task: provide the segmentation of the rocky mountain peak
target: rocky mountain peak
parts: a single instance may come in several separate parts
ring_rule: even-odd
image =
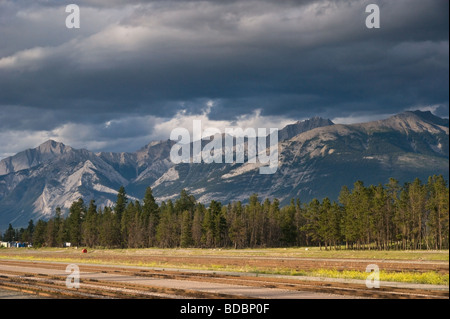
[[[73,149],[69,146],[67,146],[64,144],[50,139],[37,147],[36,150],[41,153],[44,154],[49,154],[60,155]]]
[[[278,171],[272,175],[258,174],[258,163],[208,164],[175,164],[169,159],[171,147],[175,142],[169,140],[154,142],[133,153],[94,153],[87,150],[75,149],[53,140],[49,140],[35,148],[24,151],[0,161],[0,230],[13,221],[15,227],[26,226],[30,218],[48,217],[59,205],[66,213],[71,203],[78,198],[95,199],[98,205],[109,205],[114,202],[119,186],[125,186],[130,198],[143,198],[146,188],[151,185],[155,198],[159,201],[175,198],[183,188],[195,196],[199,201],[206,204],[212,199],[227,202],[248,199],[250,194],[256,193],[263,198],[278,198],[281,204],[286,204],[293,198],[299,198],[305,201],[315,198],[336,198],[343,185],[351,186],[357,179],[369,184],[385,183],[391,177],[403,182],[419,178],[423,180],[434,174],[441,174],[448,179],[448,119],[440,119],[429,112],[407,111],[383,120],[354,124],[334,124],[330,120],[317,117],[293,123],[279,130],[279,152]]]
[[[302,121],[297,121],[296,123],[288,125],[279,131],[279,141],[283,141],[288,140],[304,132],[311,130],[315,128],[333,125],[335,124],[329,119],[324,119],[320,117],[315,117]]]
[[[449,127],[449,119],[441,118],[433,114],[432,112],[428,111],[423,111],[418,110],[409,112],[419,117],[423,120],[432,124],[448,127]]]
[[[0,176],[37,166],[53,158],[69,152],[73,150],[71,147],[67,146],[62,143],[57,142],[53,140],[49,140],[35,148],[26,150],[19,153],[11,157],[6,158],[0,161]]]

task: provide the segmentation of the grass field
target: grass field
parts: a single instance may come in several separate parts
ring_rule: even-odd
[[[348,258],[363,259],[402,260],[437,261],[449,261],[449,250],[426,250],[390,251],[368,250],[326,250],[315,247],[310,248],[270,248],[248,249],[213,249],[185,248],[163,249],[157,248],[135,249],[92,249],[86,248],[91,252],[101,255],[145,255],[149,254],[153,255],[170,256],[228,256],[281,257],[316,258],[340,258],[344,259]],[[62,252],[77,254],[85,247],[78,247],[78,249],[74,248],[14,248],[8,249],[4,248],[0,248],[0,255],[7,254],[20,255]]]
[[[368,273],[354,265],[362,265],[379,262],[390,263],[397,262],[398,268],[380,269],[380,280],[402,282],[445,285],[449,285],[448,264],[450,251],[367,251],[335,250],[327,251],[316,248],[300,248],[220,249],[89,249],[87,254],[80,253],[83,247],[75,248],[7,248],[0,249],[0,259],[14,259],[44,261],[55,261],[71,263],[82,263],[124,265],[150,267],[226,271],[263,274],[272,274],[352,279],[367,279]],[[419,265],[437,263],[442,268],[443,263],[447,271],[435,271],[431,268],[419,271],[413,270],[403,270],[403,267],[411,263]]]

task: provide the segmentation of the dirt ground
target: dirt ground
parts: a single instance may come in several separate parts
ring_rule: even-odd
[[[436,285],[421,285],[392,282],[383,282],[382,289],[367,289],[365,280],[354,280],[311,277],[307,270],[327,269],[334,270],[355,270],[365,273],[367,265],[375,264],[382,270],[389,272],[399,272],[418,273],[436,271],[448,277],[449,269],[448,252],[337,252],[311,251],[303,249],[260,249],[238,250],[184,249],[89,249],[83,253],[84,248],[47,248],[41,249],[9,248],[0,250],[0,286],[22,290],[43,291],[51,295],[56,291],[60,294],[72,296],[74,292],[63,291],[63,282],[67,275],[64,270],[67,264],[76,264],[80,266],[85,287],[75,297],[101,297],[108,296],[123,298],[128,296],[149,298],[209,298],[237,296],[248,298],[315,299],[342,298],[421,298],[448,298],[448,286]]]
[[[190,268],[220,270],[276,272],[281,271],[306,271],[316,269],[352,270],[365,271],[368,264],[377,264],[381,270],[392,271],[408,271],[417,272],[436,271],[440,273],[449,273],[449,260],[431,260],[441,256],[431,256],[429,252],[418,252],[414,255],[407,255],[410,259],[403,259],[400,251],[381,255],[377,252],[370,253],[364,252],[352,258],[348,258],[348,252],[330,254],[324,251],[321,258],[317,251],[310,253],[311,257],[304,253],[304,249],[292,250],[213,250],[166,249],[134,249],[126,250],[88,249],[86,253],[82,253],[82,249],[69,248],[65,249],[41,249],[12,248],[0,250],[0,258],[16,258],[30,260],[66,261],[71,260],[75,262],[100,263],[145,266]],[[445,255],[445,252],[434,252],[434,254],[441,254]]]

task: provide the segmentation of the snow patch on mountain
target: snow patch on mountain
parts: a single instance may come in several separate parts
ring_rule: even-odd
[[[169,160],[171,159],[165,159],[158,161],[154,162],[143,171],[134,181],[137,182],[144,181],[145,179],[152,178],[160,176],[170,169],[170,168],[174,166],[174,164]]]
[[[153,183],[152,188],[154,188],[164,183],[169,182],[173,182],[179,179],[179,174],[175,167],[172,167],[158,179]]]
[[[82,197],[82,194],[75,189],[71,189],[67,190],[67,191],[60,187],[56,187],[46,186],[41,194],[38,198],[33,204],[34,209],[32,213],[37,213],[39,217],[43,217],[46,218],[51,216],[54,212],[54,207],[59,207],[63,209],[69,209],[73,202],[77,200]]]
[[[226,174],[222,175],[222,179],[227,179],[235,177],[246,173],[251,171],[259,169],[262,166],[267,164],[257,163],[243,163],[245,164],[241,165],[235,169],[234,169],[230,172]]]

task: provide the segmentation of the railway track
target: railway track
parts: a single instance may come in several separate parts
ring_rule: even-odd
[[[152,285],[152,279],[184,282],[188,285],[192,282],[208,284],[222,284],[244,287],[248,287],[283,290],[297,292],[306,292],[345,296],[352,298],[412,299],[449,299],[448,286],[441,289],[430,289],[404,286],[398,287],[384,287],[369,289],[364,284],[321,281],[302,280],[302,278],[258,277],[245,274],[235,275],[183,271],[144,269],[131,267],[84,265],[80,267],[81,272],[80,288],[76,289],[66,287],[65,283],[66,277],[64,264],[57,263],[10,261],[0,261],[0,287],[32,293],[55,298],[113,298],[177,299],[186,298],[193,299],[198,298],[215,299],[220,298],[235,299],[242,298],[249,299],[246,295],[211,292],[194,289],[174,288]],[[139,279],[145,281],[145,283],[139,283]],[[26,266],[26,270],[21,269]]]
[[[6,274],[2,271],[0,274],[0,288],[7,289],[34,294],[44,297],[55,298],[97,299],[194,299],[209,299],[232,298],[238,299],[243,297],[224,294],[214,293],[207,293],[185,289],[180,289],[164,288],[152,286],[142,286],[120,282],[102,281],[94,279],[81,280],[80,288],[68,288],[65,282],[66,278],[61,276],[49,276],[42,274],[35,275],[14,273],[10,272]]]

